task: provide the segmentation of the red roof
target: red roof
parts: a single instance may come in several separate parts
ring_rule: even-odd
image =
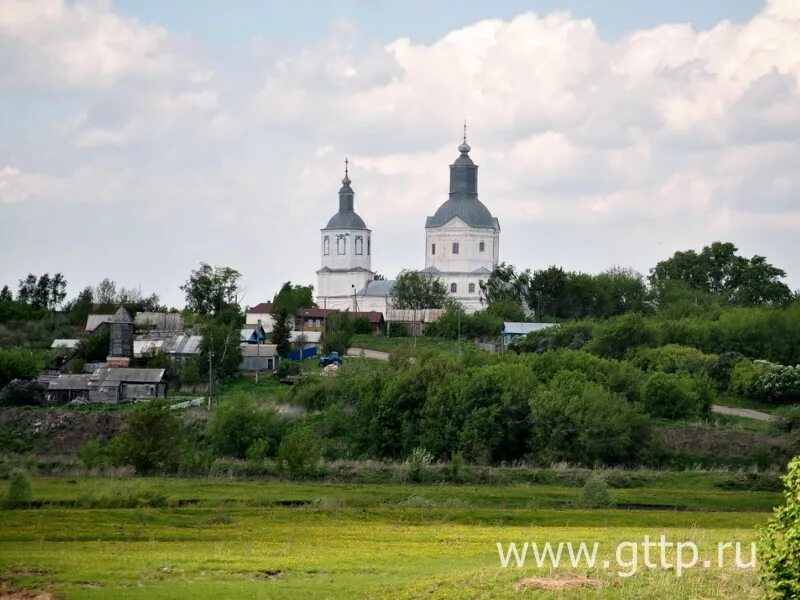
[[[249,308],[247,312],[252,313],[267,314],[271,314],[273,310],[273,306],[272,302],[263,302],[253,307]]]

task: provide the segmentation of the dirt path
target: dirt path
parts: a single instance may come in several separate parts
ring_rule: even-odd
[[[389,356],[389,353],[381,351],[359,348],[352,347],[348,350],[347,355],[350,356],[370,358],[374,359],[383,360],[388,360]]]
[[[718,405],[712,405],[712,412],[725,415],[736,416],[761,421],[770,421],[774,419],[773,415],[763,412],[751,409],[731,407]]]

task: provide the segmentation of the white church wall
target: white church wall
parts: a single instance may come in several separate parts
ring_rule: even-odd
[[[332,269],[352,269],[360,267],[369,270],[371,269],[371,230],[326,229],[321,231],[321,245],[320,250],[322,267],[326,266]]]
[[[460,219],[454,218],[442,227],[426,229],[426,244],[425,267],[434,267],[444,272],[470,272],[483,267],[490,270],[498,263],[499,235],[494,229],[485,228],[472,228]],[[454,253],[454,244],[458,244],[458,253]],[[479,249],[482,241],[484,250]]]

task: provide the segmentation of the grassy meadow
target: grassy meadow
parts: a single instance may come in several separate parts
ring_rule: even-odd
[[[669,473],[639,486],[611,490],[617,508],[594,510],[576,508],[580,487],[561,485],[470,486],[389,484],[373,485],[170,479],[33,479],[34,509],[0,512],[0,577],[8,589],[42,590],[65,599],[123,598],[495,598],[518,597],[553,598],[758,598],[757,573],[729,566],[691,569],[678,578],[672,570],[641,570],[628,579],[615,575],[617,568],[545,567],[501,568],[496,542],[600,542],[599,560],[614,561],[615,546],[621,541],[641,541],[644,535],[698,543],[702,559],[715,558],[717,541],[751,542],[781,497],[778,492],[722,491],[714,487],[710,473]],[[590,576],[595,585],[558,591],[536,589],[514,590],[519,580],[539,576],[556,583],[569,574]]]

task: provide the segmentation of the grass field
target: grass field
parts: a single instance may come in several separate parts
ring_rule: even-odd
[[[424,336],[392,337],[381,337],[370,334],[361,334],[352,336],[350,347],[363,348],[391,353],[400,349],[405,349],[414,354],[430,350],[435,350],[439,353],[450,354],[458,354],[459,350],[468,345],[473,346],[471,341],[457,341]]]
[[[39,509],[0,512],[0,579],[18,588],[46,590],[64,598],[494,598],[517,597],[556,598],[753,598],[758,596],[756,572],[728,566],[691,569],[678,578],[673,570],[641,570],[631,578],[618,577],[614,555],[617,543],[662,535],[673,541],[695,541],[702,557],[716,559],[716,542],[751,542],[781,495],[773,492],[727,492],[712,488],[709,477],[701,473],[675,473],[642,487],[612,490],[617,505],[682,506],[686,510],[572,509],[580,488],[551,485],[494,487],[391,485],[350,485],[162,479],[133,480],[81,479],[34,479],[34,499]],[[501,568],[497,542],[599,542],[598,564],[608,559],[613,567]],[[536,590],[514,591],[515,581],[538,575],[556,582],[568,574],[589,575],[600,586],[556,592]],[[79,508],[79,506],[120,506],[135,499],[160,507]]]

